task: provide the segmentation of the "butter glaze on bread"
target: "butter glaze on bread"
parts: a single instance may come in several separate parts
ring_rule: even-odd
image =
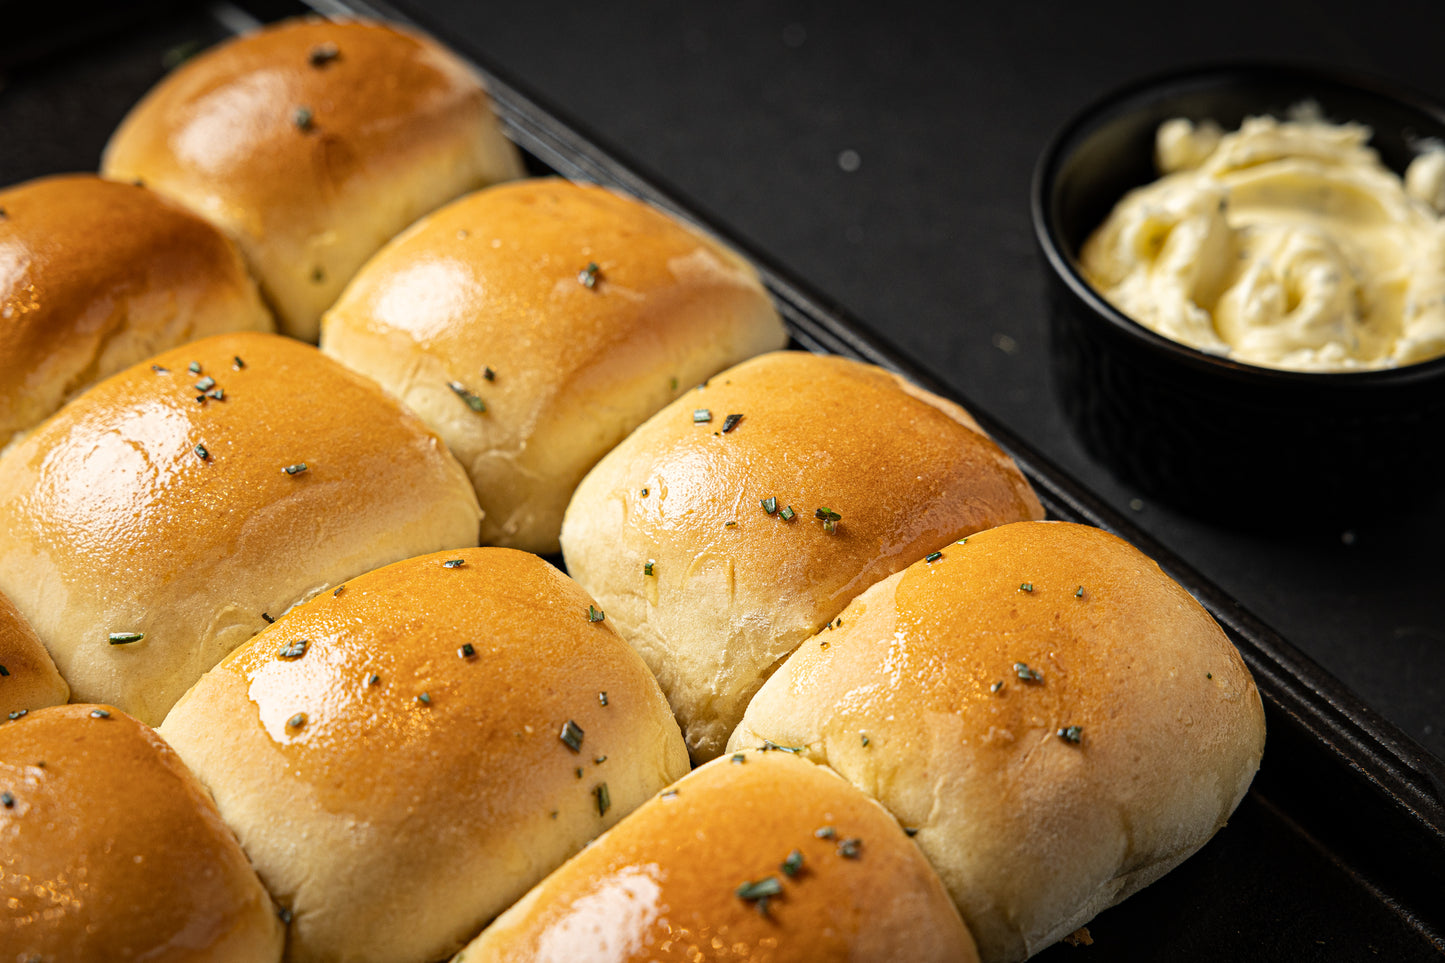
[[[0,940],[6,960],[79,963],[144,959],[156,963],[275,963],[282,957],[283,931],[276,910],[207,792],[161,739],[142,724],[110,706],[72,705],[46,708],[0,726],[0,790],[7,801],[0,809]]]
[[[564,520],[562,543],[569,571],[594,595],[655,672],[678,715],[695,760],[706,760],[720,752],[748,702],[778,661],[831,620],[863,589],[959,537],[1005,522],[1042,517],[1041,506],[1018,469],[961,408],[882,369],[840,358],[779,351],[724,371],[655,415],[601,461],[580,485]],[[815,514],[824,507],[842,515],[831,534]],[[776,497],[776,512],[768,515],[760,501]],[[797,515],[789,522],[781,516],[788,505]],[[743,416],[725,432],[730,413]]]
[[[210,335],[235,330],[271,331],[274,325],[234,245],[213,226],[183,208],[146,189],[76,173],[38,179],[0,190],[0,405],[0,449],[96,381],[167,348]]]
[[[800,747],[888,806],[939,871],[987,961],[1020,961],[1068,934],[1098,913],[1163,875],[1205,843],[1225,822],[1246,791],[1263,754],[1264,725],[1259,693],[1240,656],[1208,612],[1137,549],[1097,528],[1057,522],[1006,525],[945,548],[938,560],[919,562],[861,594],[843,613],[843,625],[803,644],[757,694],[731,741],[732,748],[760,745],[764,739]]]
[[[271,892],[292,914],[288,960],[427,963],[455,951],[483,925],[584,844],[687,770],[686,752],[664,698],[643,663],[606,621],[588,621],[594,602],[574,582],[534,555],[490,547],[413,558],[358,577],[294,610],[202,678],[170,714],[160,731],[209,787]]]
[[[429,38],[396,27],[356,21],[334,22],[310,18],[286,21],[217,46],[182,65],[153,88],[128,114],[105,149],[101,171],[120,180],[140,179],[215,223],[240,245],[286,333],[314,342],[321,314],[365,260],[411,221],[464,192],[523,173],[519,155],[502,134],[478,74]]]
[[[69,697],[69,687],[56,669],[54,663],[38,636],[7,596],[0,592],[0,721],[18,711],[65,703]]]
[[[748,357],[785,346],[787,333],[754,269],[734,252],[641,202],[604,189],[550,178],[510,183],[469,195],[418,223],[371,260],[323,321],[322,350],[380,383],[416,411],[443,438],[470,474],[485,513],[482,541],[543,553],[556,552],[563,513],[576,485],[597,460],[654,412],[703,379]],[[487,410],[474,411],[465,393],[474,395]]]
[[[0,584],[46,645],[77,700],[109,702],[154,725],[203,672],[293,604],[361,572],[410,555],[476,543],[479,510],[463,470],[424,425],[376,386],[297,341],[272,334],[225,334],[161,354],[97,385],[0,456]],[[143,639],[112,645],[110,633],[144,633]]]
[[[452,963],[642,963],[648,961],[751,960],[760,963],[969,963],[977,960],[972,941],[936,875],[897,824],[882,808],[829,771],[785,752],[751,753],[706,764],[642,807],[541,883],[483,933]],[[772,878],[781,891],[765,900],[742,898],[738,886]],[[782,868],[793,852],[792,875]]]

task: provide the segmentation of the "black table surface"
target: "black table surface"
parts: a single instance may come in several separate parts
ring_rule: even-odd
[[[845,1],[735,0],[725,3],[479,2],[475,0],[392,0],[444,38],[469,47],[714,221],[771,256],[1015,433],[1224,588],[1438,757],[1445,758],[1445,495],[1402,507],[1388,520],[1362,504],[1357,522],[1285,535],[1233,530],[1196,521],[1140,497],[1085,454],[1070,434],[1048,384],[1044,275],[1027,211],[1032,166],[1053,132],[1087,102],[1136,77],[1187,64],[1238,58],[1288,59],[1350,68],[1414,87],[1445,102],[1445,4],[1437,0],[1369,3],[1223,0],[1206,6],[1080,3],[894,5]],[[0,90],[0,184],[66,169],[93,169],[111,125],[160,73],[159,62],[140,76],[132,60],[112,58],[47,67],[42,32],[13,30],[0,39],[0,64],[13,67]],[[138,15],[130,5],[99,6],[129,20]],[[195,38],[147,35],[157,46]],[[173,5],[181,0],[146,0],[135,7]]]
[[[1027,206],[1031,170],[1051,135],[1087,102],[1140,76],[1189,64],[1241,58],[1285,59],[1347,68],[1402,83],[1445,102],[1445,3],[1240,2],[1174,6],[1115,3],[895,4],[770,0],[718,3],[472,2],[468,0],[402,0],[397,6],[439,33],[461,40],[611,148],[812,285],[1039,450],[1208,576],[1440,758],[1445,749],[1445,496],[1403,507],[1390,519],[1361,504],[1358,521],[1283,535],[1207,525],[1140,497],[1082,451],[1064,422],[1048,381],[1046,291]]]

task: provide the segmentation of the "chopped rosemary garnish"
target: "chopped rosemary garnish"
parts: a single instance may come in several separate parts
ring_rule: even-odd
[[[496,377],[495,371],[488,366],[485,365],[482,373],[483,379],[489,382],[494,382]]]
[[[202,367],[200,363],[196,361],[191,361],[188,366],[188,371],[193,374],[200,374],[202,371]]]
[[[815,512],[815,517],[823,521],[823,525],[824,531],[831,534],[836,531],[837,522],[841,520],[841,514],[825,506],[818,508]]]
[[[215,387],[216,383],[214,378],[208,375],[202,378],[193,385],[194,389],[204,393]]]
[[[0,802],[5,808],[10,809],[14,807],[15,802],[15,798],[9,791],[0,792]]]
[[[695,424],[710,423],[712,419],[712,415],[710,409],[700,408],[693,411],[693,421]]]
[[[850,859],[855,859],[859,857],[861,850],[862,840],[856,837],[843,840],[838,844],[837,851],[840,856]]]
[[[1021,662],[1015,662],[1013,668],[1018,678],[1027,682],[1036,682],[1041,683],[1043,680],[1043,676],[1038,670],[1032,669],[1026,664]]]
[[[658,793],[658,798],[671,798],[679,796],[679,791],[675,788],[669,788]]]
[[[297,713],[287,720],[287,727],[293,729],[298,729],[304,726],[307,721],[307,716],[303,713]]]
[[[471,658],[475,656],[475,648],[473,644],[469,643],[465,643],[457,650],[459,658]]]
[[[833,826],[822,826],[814,831],[813,837],[821,839],[831,839],[835,837],[836,832]]]
[[[574,771],[577,779],[582,779],[584,775],[584,770],[580,767],[576,767]]]
[[[122,645],[134,643],[143,640],[145,636],[145,632],[111,632],[108,637],[110,645]]]
[[[741,899],[755,904],[760,914],[767,916],[769,899],[782,893],[782,886],[779,880],[774,876],[769,876],[759,880],[744,882],[735,889],[735,894]]]
[[[429,705],[432,700],[428,692],[423,691],[416,697],[416,701],[424,705]]]
[[[732,764],[745,764],[746,760],[745,753],[739,752],[732,755],[731,760]]]
[[[307,106],[300,106],[295,109],[293,116],[293,120],[297,128],[303,132],[308,132],[312,130],[314,126],[314,119],[312,111]]]
[[[278,657],[285,659],[295,659],[304,656],[308,648],[309,640],[302,639],[291,643],[280,646],[278,650]]]
[[[233,356],[233,368],[236,370],[241,370],[246,367],[245,363],[240,356]]]
[[[151,367],[152,371],[158,374],[169,374],[169,370],[157,364],[152,364]]]
[[[368,685],[371,686],[378,685],[381,680],[380,674],[372,673],[368,680]]]
[[[1022,582],[1019,587],[1019,591],[1027,593],[1031,593],[1034,588],[1032,582]]]
[[[579,753],[584,737],[584,730],[573,720],[569,719],[560,730],[559,738],[573,753]]]
[[[206,393],[209,398],[219,401],[224,399],[224,390],[218,387]]]
[[[783,521],[791,521],[795,516],[795,511],[791,505],[788,505],[780,511],[779,516]]]
[[[1056,734],[1060,738],[1068,743],[1077,745],[1081,742],[1082,728],[1077,725],[1069,725],[1059,729]]]
[[[1084,594],[1084,587],[1080,584],[1073,595],[1077,598],[1083,598]]]
[[[288,925],[292,922],[293,914],[289,908],[281,907],[277,909],[277,915],[283,924],[284,925]]]
[[[442,567],[449,569],[455,569],[463,566],[465,559],[450,559],[442,562]]]
[[[606,812],[610,809],[611,803],[610,796],[607,783],[603,782],[598,785],[594,791],[599,816],[605,816]]]
[[[10,674],[9,670],[2,664],[0,664],[0,677],[8,677]]]
[[[761,505],[763,509],[767,514],[771,515],[776,513],[778,509],[777,500],[775,496],[770,496],[761,500]]]
[[[194,453],[203,461],[208,460],[209,456],[208,449],[202,444],[197,444],[194,449]]]
[[[723,523],[725,528],[733,528],[737,526],[737,522],[734,520]]]
[[[262,619],[269,624],[273,624],[276,620],[267,613],[263,611],[261,614]]]
[[[760,751],[782,751],[795,754],[803,752],[805,748],[804,746],[785,746],[779,745],[765,738],[763,746],[759,747]]]
[[[790,852],[781,865],[782,872],[789,877],[795,877],[802,868],[804,860],[803,855],[800,850],[795,849]]]
[[[599,691],[599,701],[600,705],[604,707],[608,705],[608,699],[606,691]]]
[[[90,717],[98,719],[103,719],[110,718],[111,714],[108,710],[101,708],[95,708],[90,713]]]
[[[726,415],[721,429],[723,433],[730,433],[740,422],[744,416],[740,412]]]
[[[990,686],[988,690],[992,693],[996,693],[1002,690],[1004,684],[1002,680],[994,681]]]
[[[594,758],[594,764],[600,765],[606,761],[608,757],[604,753],[603,755],[599,755]]]
[[[292,476],[306,472],[309,466],[303,462],[282,467],[282,471],[286,474]]]
[[[334,42],[325,42],[312,48],[309,54],[308,61],[313,68],[323,68],[340,56],[340,50]]]
[[[907,836],[911,838],[916,836],[919,831],[918,827],[903,827],[903,830]]]
[[[29,710],[25,709],[21,709],[19,710],[13,711],[8,714],[8,719],[11,721],[15,721],[27,715]]]
[[[931,563],[943,557],[941,551],[936,551],[924,557],[925,562]]]
[[[968,537],[964,537],[957,540],[955,544],[966,545],[968,541]]]
[[[670,390],[675,391],[678,389],[679,382],[677,377],[673,376],[670,380]]]
[[[600,266],[594,262],[589,262],[578,274],[578,281],[585,287],[589,289],[594,289],[600,274]]]
[[[587,619],[590,623],[597,623],[605,620],[605,614],[602,610],[598,609],[594,606],[589,604],[588,608]]]
[[[869,736],[865,733],[861,734],[861,745],[866,748],[870,745],[870,740]]]
[[[345,583],[336,587],[333,592],[333,597],[339,597],[345,589]]]
[[[487,408],[485,401],[470,390],[464,385],[457,381],[448,381],[447,386],[475,412],[482,413],[486,412]]]
[[[640,490],[640,496],[644,498],[649,497],[649,490],[646,486]]]
[[[654,574],[655,560],[649,559],[645,562],[644,569],[644,576],[653,576]]]

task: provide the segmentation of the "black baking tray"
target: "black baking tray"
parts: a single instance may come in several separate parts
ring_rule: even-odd
[[[1203,850],[1167,877],[1088,924],[1092,945],[1058,945],[1039,954],[1039,960],[1437,960],[1445,956],[1445,766],[1380,716],[1323,669],[1173,554],[1078,484],[960,393],[942,386],[827,298],[796,280],[784,267],[612,148],[499,73],[463,43],[406,7],[314,0],[310,7],[327,14],[359,13],[417,22],[472,59],[487,77],[504,126],[526,153],[530,170],[601,183],[646,199],[718,235],[755,260],[799,347],[877,362],[965,405],[1023,467],[1052,517],[1094,524],[1126,538],[1154,558],[1209,609],[1239,648],[1264,694],[1269,743],[1259,776],[1230,823]],[[42,7],[0,2],[0,185],[59,171],[95,169],[104,141],[130,105],[180,58],[237,30],[308,10],[295,0],[255,0],[213,5],[160,0],[129,5],[93,2]]]

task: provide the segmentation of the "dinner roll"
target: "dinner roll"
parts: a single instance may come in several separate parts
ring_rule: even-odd
[[[149,190],[81,174],[43,178],[0,190],[0,449],[17,433],[27,431],[95,381],[163,350],[201,337],[232,330],[272,330],[273,324],[235,247],[212,225]]]
[[[1100,530],[1075,524],[1040,522],[1009,525],[970,537],[872,587],[844,610],[842,625],[801,646],[757,694],[730,743],[735,748],[774,742],[797,745],[879,800],[908,828],[947,884],[987,961],[1021,961],[1167,872],[1206,842],[1223,825],[1249,786],[1264,747],[1261,701],[1249,672],[1221,629],[1191,596],[1130,544]]]
[[[131,110],[106,146],[101,171],[116,179],[139,179],[209,219],[238,242],[287,334],[315,341],[319,317],[365,260],[414,219],[466,191],[523,173],[519,155],[502,134],[478,74],[461,60],[426,37],[384,24],[309,18],[286,21],[217,46],[170,73]]]
[[[118,710],[105,706],[71,705],[41,709],[0,727],[0,907],[0,951],[6,961],[52,963],[135,960],[163,963],[272,963],[281,959],[284,932],[272,903],[208,794],[158,735]]]
[[[151,725],[211,666],[293,604],[356,574],[400,558],[476,542],[479,512],[465,473],[424,425],[374,385],[298,342],[272,334],[220,335],[171,351],[111,377],[71,403],[0,457],[0,585],[43,640],[77,700],[114,703]]]
[[[452,963],[626,963],[648,961],[756,960],[771,963],[880,963],[978,960],[972,941],[937,876],[886,811],[829,771],[779,750],[714,760],[646,804],[540,884],[482,934]]]
[[[322,350],[378,381],[403,400],[437,431],[467,468],[486,514],[481,541],[543,553],[556,552],[563,513],[577,483],[599,458],[648,417],[691,386],[735,362],[786,345],[787,333],[752,267],[729,249],[639,201],[600,188],[540,178],[491,188],[455,202],[406,231],[367,265],[323,321]]]
[[[581,483],[567,511],[561,539],[569,571],[603,606],[660,679],[697,761],[720,753],[746,705],[779,660],[834,618],[862,589],[959,537],[1006,522],[1043,516],[1040,504],[1017,468],[961,408],[879,368],[836,357],[781,351],[739,365],[671,404],[610,453]]]
[[[8,597],[0,592],[0,722],[28,710],[65,703],[69,697],[69,689],[38,636],[16,609]]]
[[[575,851],[688,769],[686,753],[664,698],[645,666],[577,585],[537,556],[491,547],[405,560],[364,575],[299,607],[203,677],[170,713],[161,731],[206,784],[272,893],[291,916],[288,961],[427,963],[454,952],[484,924]]]

